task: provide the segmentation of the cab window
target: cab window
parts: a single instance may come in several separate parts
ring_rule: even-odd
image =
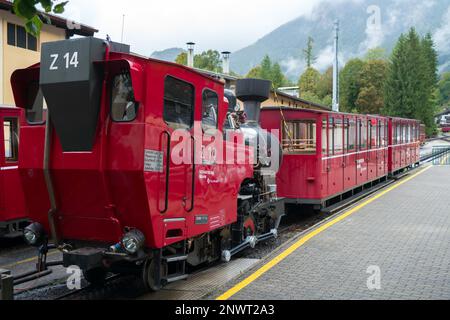
[[[120,122],[129,122],[135,120],[137,116],[138,104],[135,100],[131,77],[129,73],[126,73],[115,76],[112,83],[111,108],[111,117],[113,121]]]
[[[194,87],[188,83],[169,76],[165,79],[164,100],[163,120],[173,129],[188,129],[193,126],[194,118]]]
[[[3,128],[4,152],[6,161],[18,161],[18,145],[19,141],[18,132],[18,124],[17,119],[4,119],[3,124]]]
[[[210,90],[206,90],[203,92],[202,103],[202,127],[204,131],[218,128],[218,95],[214,92]]]

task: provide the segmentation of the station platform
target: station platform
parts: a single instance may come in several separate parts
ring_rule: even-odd
[[[367,300],[450,299],[450,166],[429,166],[412,173],[389,188],[376,194],[362,203],[327,221],[297,238],[222,290],[214,298],[221,300],[233,299],[240,300],[263,300],[270,299],[289,300],[296,299],[305,300],[314,299],[347,300],[362,299]]]

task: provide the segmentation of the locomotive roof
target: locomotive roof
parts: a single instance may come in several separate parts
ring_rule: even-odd
[[[224,85],[225,83],[221,80],[216,77],[213,76],[212,73],[207,73],[195,68],[191,68],[184,65],[178,64],[177,63],[163,60],[156,59],[151,57],[144,56],[133,52],[129,53],[111,52],[113,53],[122,55],[126,57],[127,55],[147,61],[163,64],[183,69],[200,76],[205,77],[218,83]]]
[[[8,105],[0,105],[0,109],[16,110],[20,110],[20,109],[14,106]]]
[[[76,28],[70,29],[68,27],[68,20],[64,18],[51,14],[46,13],[45,15],[49,17],[52,25],[66,30],[66,33],[70,36],[75,35],[88,36],[92,36],[99,31],[92,27],[83,24],[79,24],[80,28]],[[13,3],[8,0],[0,0],[0,9],[12,12],[13,8]]]

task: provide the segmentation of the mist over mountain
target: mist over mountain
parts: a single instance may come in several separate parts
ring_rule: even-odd
[[[309,36],[313,37],[315,42],[314,53],[317,59],[314,66],[321,71],[332,65],[333,53],[333,24],[336,19],[340,19],[340,60],[341,64],[354,57],[362,57],[370,48],[383,47],[390,53],[401,33],[406,33],[413,25],[421,35],[429,32],[433,35],[440,58],[440,71],[450,69],[450,1],[446,0],[324,0],[307,16],[302,16],[281,26],[249,46],[232,54],[231,67],[235,72],[244,75],[253,67],[260,63],[264,55],[268,54],[272,60],[280,63],[283,69],[291,79],[297,79],[305,67],[303,52]]]
[[[165,61],[174,62],[178,56],[180,54],[184,52],[185,52],[185,50],[181,48],[171,48],[164,50],[160,51],[156,51],[151,54],[151,57],[157,59]]]

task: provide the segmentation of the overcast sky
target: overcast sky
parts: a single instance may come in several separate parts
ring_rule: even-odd
[[[145,55],[149,55],[156,50],[161,50],[173,47],[185,47],[185,42],[192,41],[197,42],[197,50],[214,49],[235,51],[252,43],[277,27],[301,15],[309,13],[315,4],[322,0],[183,0],[70,0],[64,16],[94,27],[100,30],[96,37],[104,37],[108,33],[114,41],[121,41],[122,17],[125,13],[124,43],[132,44],[132,51]]]

